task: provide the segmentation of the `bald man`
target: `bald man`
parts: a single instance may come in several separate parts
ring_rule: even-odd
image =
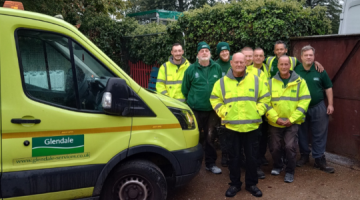
[[[221,119],[225,126],[226,144],[229,156],[229,166],[231,184],[224,196],[231,197],[235,196],[237,192],[241,190],[240,171],[240,147],[243,145],[246,159],[245,189],[253,195],[257,197],[262,197],[262,192],[255,186],[258,182],[256,156],[257,158],[259,127],[262,121],[261,116],[265,113],[270,102],[270,96],[267,85],[257,76],[247,72],[244,53],[236,53],[230,62],[231,66],[227,74],[215,83],[210,99],[211,105]]]

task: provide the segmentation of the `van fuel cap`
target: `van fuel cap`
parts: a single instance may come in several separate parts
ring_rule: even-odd
[[[25,141],[24,142],[23,144],[26,146],[29,146],[30,142],[27,140]]]

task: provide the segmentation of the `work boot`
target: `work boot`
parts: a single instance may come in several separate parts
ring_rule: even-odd
[[[222,156],[221,163],[222,167],[228,167],[228,154],[222,154]]]
[[[206,171],[207,170],[215,174],[221,174],[222,172],[222,170],[218,167],[214,165],[215,166],[210,167],[206,167]]]
[[[262,195],[262,193],[259,188],[258,189],[256,185],[252,185],[254,186],[246,186],[245,189],[250,192],[253,196],[257,197],[261,197]]]
[[[265,173],[260,169],[262,168],[258,167],[257,170],[258,179],[265,179]]]
[[[302,167],[304,165],[309,162],[309,155],[301,155],[301,158],[296,162],[296,166],[298,167]]]
[[[314,166],[315,168],[319,168],[319,169],[328,173],[334,173],[334,168],[327,166],[326,159],[325,160],[325,155],[321,156],[323,157],[317,158],[315,160]]]
[[[293,182],[294,180],[294,174],[288,173],[286,173],[284,178],[284,182],[289,183]]]
[[[275,175],[275,176],[280,174],[282,170],[282,168],[273,168],[271,172],[271,175]]]
[[[242,189],[240,188],[242,187],[230,186],[226,192],[225,195],[227,197],[234,197],[237,193],[238,192]]]

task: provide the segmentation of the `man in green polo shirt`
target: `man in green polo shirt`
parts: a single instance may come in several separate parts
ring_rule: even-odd
[[[225,76],[227,72],[230,68],[231,67],[230,62],[232,60],[232,56],[230,56],[230,48],[228,43],[224,42],[219,42],[217,46],[216,52],[219,57],[219,59],[214,62],[218,63],[221,67],[222,71],[222,76]]]
[[[325,152],[328,130],[329,116],[334,112],[333,101],[332,83],[326,71],[320,72],[316,71],[314,62],[315,56],[315,49],[309,45],[302,47],[301,54],[302,63],[295,68],[295,72],[301,77],[306,80],[307,85],[310,92],[311,100],[306,116],[305,122],[300,126],[298,135],[301,158],[297,162],[297,166],[299,167],[309,162],[309,156],[310,152],[308,138],[308,130],[311,129],[312,139],[312,155],[315,160],[314,167],[318,168],[323,171],[330,173],[334,173],[334,168],[327,166],[327,165],[324,153]],[[324,101],[326,95],[328,101],[328,105],[326,108]]]
[[[282,55],[286,55],[287,51],[288,52],[287,46],[284,41],[278,40],[280,41],[276,41],[274,47],[274,52],[275,56],[271,56],[265,59],[264,63],[266,63],[269,68],[268,73],[268,77],[271,78],[275,76],[278,71],[279,71],[277,66],[278,64],[278,60]],[[290,59],[290,70],[294,70],[296,66],[300,65],[301,64],[297,58],[295,57],[289,57]],[[321,64],[316,61],[315,62],[316,70],[320,72],[321,72],[325,69],[324,68]]]

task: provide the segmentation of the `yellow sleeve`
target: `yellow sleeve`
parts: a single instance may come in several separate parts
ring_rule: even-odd
[[[165,73],[165,69],[163,65],[162,65],[159,70],[156,84],[156,91],[160,93],[168,96],[169,95],[167,90],[166,88],[165,79],[166,81]]]
[[[225,116],[226,111],[226,107],[224,101],[221,90],[220,81],[222,79],[219,79],[214,85],[210,98],[210,102],[213,108],[217,114],[220,118],[224,118]]]
[[[266,82],[264,82],[262,81],[260,77],[259,79],[259,89],[257,103],[256,105],[258,112],[261,116],[264,115],[269,107],[270,102],[271,98],[268,88],[267,80]]]
[[[310,92],[309,91],[305,80],[303,78],[300,87],[298,104],[296,109],[292,114],[289,119],[291,123],[293,123],[297,121],[301,118],[305,117],[305,113],[306,113],[311,100]]]
[[[277,121],[279,117],[278,114],[274,108],[273,110],[272,103],[270,102],[269,106],[266,113],[266,116],[269,121],[273,123],[277,123],[275,122]],[[272,80],[270,78],[268,86],[268,88],[271,96],[270,85]]]

